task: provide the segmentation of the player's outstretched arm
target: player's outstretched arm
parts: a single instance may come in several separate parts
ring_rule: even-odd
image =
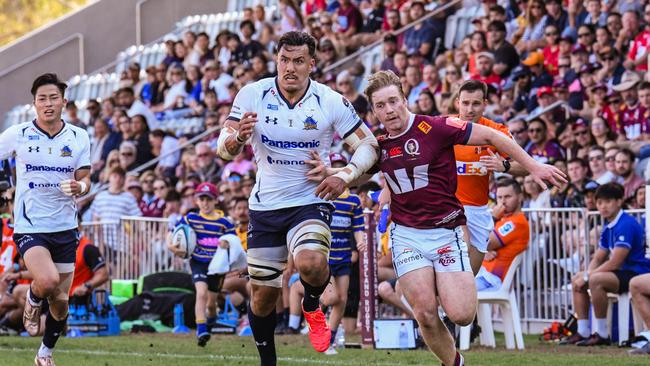
[[[242,119],[238,122],[232,119],[227,119],[219,136],[217,144],[217,152],[218,156],[225,160],[233,160],[242,151],[243,147],[252,134],[254,126],[257,121],[257,113],[253,112],[247,112],[243,114]]]
[[[529,155],[513,140],[502,134],[490,128],[477,124],[473,124],[470,137],[466,145],[492,145],[496,147],[498,151],[505,153],[521,164],[531,175],[534,179],[543,189],[548,189],[547,182],[557,186],[567,181],[564,173],[560,170],[552,165],[542,164],[537,162]]]

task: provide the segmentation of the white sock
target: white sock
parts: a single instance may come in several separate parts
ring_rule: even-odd
[[[590,326],[589,319],[578,319],[578,334],[585,338],[589,337],[591,334],[591,330]]]
[[[289,319],[289,327],[293,329],[299,329],[300,325],[301,317],[300,315],[296,315],[290,314]]]
[[[42,305],[42,301],[36,303],[32,300],[31,295],[30,296],[32,290],[31,289],[31,285],[30,288],[28,290],[28,294],[27,298],[29,302],[32,306],[37,306],[37,307]]]
[[[596,318],[595,321],[596,325],[595,330],[596,334],[597,332],[601,337],[606,338],[608,337],[608,333],[607,320],[606,318]]]
[[[50,348],[46,347],[42,342],[41,345],[38,351],[38,357],[50,357],[52,356],[53,348]]]

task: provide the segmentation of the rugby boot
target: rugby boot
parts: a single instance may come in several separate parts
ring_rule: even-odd
[[[38,354],[35,358],[34,363],[35,366],[55,366],[55,364],[52,356],[43,357],[39,357]]]
[[[579,342],[586,340],[588,338],[586,338],[582,336],[577,332],[573,334],[570,337],[566,338],[559,342],[559,345],[574,345]]]
[[[607,346],[611,345],[611,340],[609,337],[605,338],[600,336],[598,333],[594,333],[588,338],[580,342],[576,342],[576,346],[594,346],[607,345]]]
[[[330,345],[331,331],[328,325],[324,313],[319,306],[315,311],[309,312],[305,311],[303,306],[304,316],[309,328],[309,338],[312,345],[317,352],[326,352]]]
[[[40,318],[42,305],[35,306],[30,303],[29,294],[28,290],[26,297],[24,310],[23,315],[23,324],[25,329],[30,336],[37,336],[40,330]]]

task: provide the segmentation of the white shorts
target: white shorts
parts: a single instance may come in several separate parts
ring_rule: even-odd
[[[470,238],[470,244],[482,253],[486,253],[488,245],[490,233],[494,230],[494,222],[488,206],[464,206],[464,210],[467,221],[467,226]]]
[[[461,228],[449,229],[440,228],[430,229],[418,229],[404,226],[393,223],[390,229],[390,234],[392,253],[392,262],[398,278],[411,271],[427,267],[433,267],[436,272],[472,272],[470,264],[467,245],[463,239],[463,233]]]

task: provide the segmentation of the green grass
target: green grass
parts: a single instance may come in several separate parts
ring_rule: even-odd
[[[126,335],[115,337],[61,339],[55,353],[56,365],[110,366],[172,365],[184,366],[231,365],[259,365],[255,348],[251,337],[215,336],[204,349],[196,346],[194,337],[163,334],[149,335]],[[526,351],[506,351],[503,346],[503,336],[497,338],[498,347],[494,349],[475,347],[464,353],[468,365],[506,365],[510,366],[529,365],[569,365],[573,366],[620,365],[650,365],[650,357],[631,357],[626,354],[626,350],[615,347],[590,348],[564,347],[544,343],[531,336],[525,337]],[[336,356],[327,356],[314,352],[305,336],[281,336],[276,339],[280,365],[439,365],[431,353],[423,351],[399,351],[348,349],[342,351]],[[14,366],[30,365],[40,342],[38,338],[2,337],[0,341],[0,366]]]

